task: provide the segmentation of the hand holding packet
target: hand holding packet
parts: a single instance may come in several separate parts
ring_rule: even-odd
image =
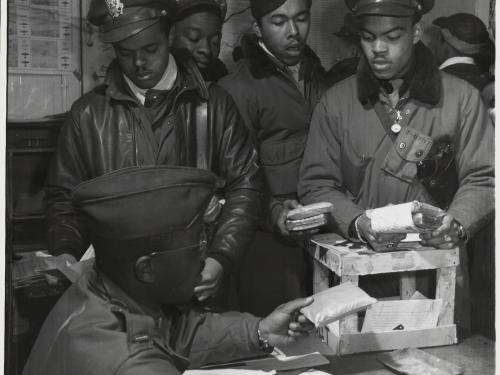
[[[437,229],[441,224],[446,212],[439,208],[428,204],[416,201],[406,203],[382,207],[365,211],[367,216],[371,219],[371,225],[374,232],[379,233],[420,233]]]
[[[322,202],[299,207],[288,212],[286,223],[287,230],[292,231],[301,231],[320,227],[326,224],[328,220],[328,214],[333,210],[333,204],[326,202]]]
[[[365,309],[378,301],[371,297],[365,292],[357,286],[349,282],[347,282],[320,292],[313,295],[314,301],[312,304],[301,309],[302,314],[317,327],[321,327],[331,323],[349,315]]]

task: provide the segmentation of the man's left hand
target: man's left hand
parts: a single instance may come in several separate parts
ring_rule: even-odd
[[[459,228],[460,224],[456,221],[452,215],[446,214],[442,221],[442,223],[437,229],[432,232],[428,233],[422,233],[420,236],[422,240],[421,243],[425,246],[430,246],[441,249],[451,249],[460,245],[463,242],[460,238]]]
[[[259,328],[262,338],[268,340],[270,346],[285,346],[295,341],[297,337],[307,335],[310,330],[314,329],[314,325],[304,316],[300,313],[300,309],[309,305],[313,302],[313,297],[297,299],[281,305],[277,307],[274,311],[259,323]]]
[[[195,287],[194,292],[196,296],[199,301],[203,301],[214,295],[217,291],[221,281],[223,274],[223,268],[221,264],[216,260],[212,258],[208,257],[205,261],[205,265],[201,273],[201,280],[200,284]]]

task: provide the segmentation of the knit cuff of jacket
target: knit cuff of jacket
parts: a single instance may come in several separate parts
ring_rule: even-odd
[[[79,241],[76,239],[60,239],[65,236],[61,236],[57,242],[55,240],[49,241],[49,254],[53,256],[58,256],[64,254],[68,254],[72,256],[77,260],[81,258],[85,251],[88,246],[88,243],[86,247],[83,243],[76,243]]]
[[[231,259],[224,254],[219,252],[213,253],[209,252],[207,256],[215,260],[220,263],[223,269],[224,274],[228,274],[232,269],[232,264],[233,266]]]

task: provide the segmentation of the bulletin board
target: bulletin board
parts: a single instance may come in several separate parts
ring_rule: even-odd
[[[66,112],[81,94],[80,29],[80,0],[8,0],[8,50],[7,69],[8,73],[7,82],[7,115],[9,120],[31,120]]]
[[[71,71],[79,63],[74,61],[73,46],[73,34],[78,29],[73,26],[72,19],[79,19],[73,13],[72,0],[9,0],[8,10],[9,14],[8,63],[9,72],[56,73]]]

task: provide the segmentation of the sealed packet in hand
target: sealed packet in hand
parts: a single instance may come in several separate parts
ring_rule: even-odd
[[[371,226],[375,233],[418,233],[433,230],[440,226],[446,212],[438,208],[428,204],[417,201],[414,201],[396,205],[391,205],[365,211],[367,216],[371,219]]]
[[[286,225],[287,230],[292,231],[299,231],[317,228],[326,224],[328,220],[327,215],[333,208],[333,204],[326,202],[320,202],[322,203],[317,203],[299,207],[288,212],[287,216]]]
[[[301,309],[302,314],[317,327],[325,326],[346,316],[365,309],[378,301],[371,297],[365,292],[357,286],[349,282],[347,282],[320,292],[313,295],[314,301],[312,304]]]

